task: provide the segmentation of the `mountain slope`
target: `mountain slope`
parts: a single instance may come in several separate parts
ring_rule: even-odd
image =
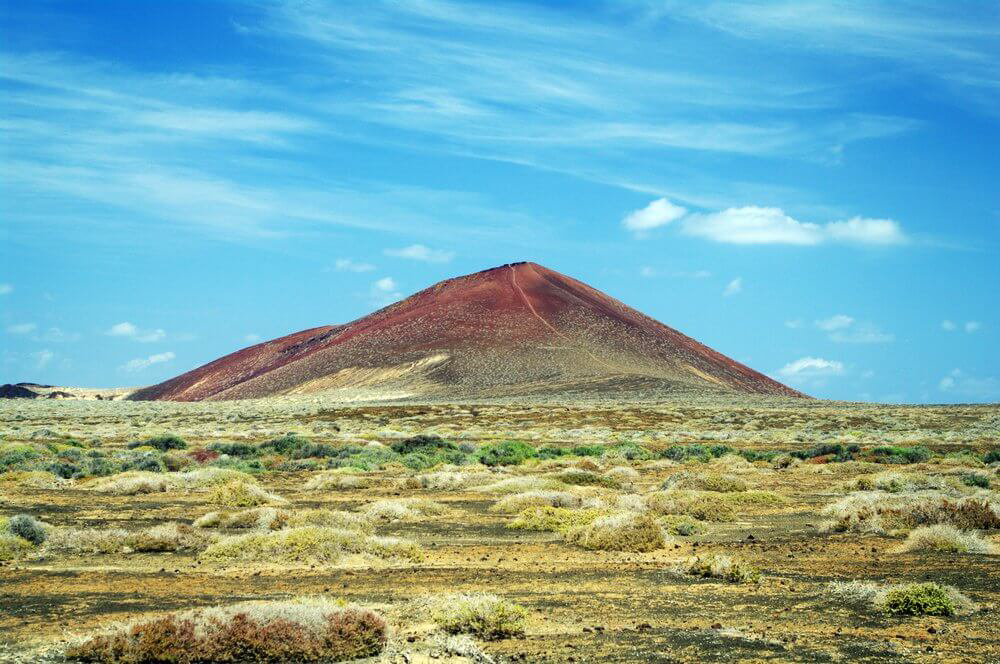
[[[346,325],[319,327],[246,348],[163,383],[135,392],[133,399],[193,400],[254,398],[274,395],[359,390],[373,397],[471,397],[582,391],[618,393],[637,383],[675,390],[736,392],[801,396],[795,391],[723,355],[576,280],[533,263],[515,263],[444,281],[403,300]]]

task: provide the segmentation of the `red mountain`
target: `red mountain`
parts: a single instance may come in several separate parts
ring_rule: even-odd
[[[348,324],[314,328],[240,350],[160,384],[137,391],[131,398],[141,400],[220,400],[335,391],[349,398],[449,398],[587,393],[626,398],[653,392],[733,392],[799,396],[803,395],[707,347],[579,281],[533,263],[514,263],[441,282],[408,298]]]

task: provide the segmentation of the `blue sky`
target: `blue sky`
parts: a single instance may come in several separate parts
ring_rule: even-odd
[[[512,261],[532,260],[580,279],[733,357],[817,397],[898,402],[1000,402],[1000,9],[996,3],[834,2],[712,2],[454,3],[436,0],[377,2],[4,2],[0,22],[0,242],[0,380],[100,386],[152,384],[256,341],[323,324],[348,321],[441,279]]]

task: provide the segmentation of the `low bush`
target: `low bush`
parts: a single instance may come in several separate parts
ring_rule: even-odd
[[[692,461],[698,461],[707,462],[713,458],[718,458],[733,451],[731,447],[724,445],[714,445],[710,446],[699,444],[689,444],[685,445],[674,445],[664,450],[659,454],[660,458],[667,459],[681,463]]]
[[[309,440],[295,433],[288,433],[283,436],[265,442],[259,445],[260,451],[270,451],[287,456],[291,456],[297,450],[309,444]]]
[[[879,446],[872,449],[871,452],[873,459],[876,463],[893,464],[907,464],[920,463],[929,460],[933,455],[931,451],[927,448],[922,446],[900,447],[896,446]]]
[[[47,538],[48,534],[44,524],[35,518],[29,515],[21,514],[9,518],[4,529],[11,534],[21,538],[36,546],[44,543]]]
[[[825,508],[824,514],[833,518],[821,525],[823,530],[841,532],[888,533],[908,530],[924,525],[947,524],[966,530],[1000,528],[1000,505],[992,495],[984,493],[959,498],[941,493],[895,494],[876,492],[862,492],[847,496]]]
[[[499,443],[482,446],[476,452],[476,458],[483,464],[487,466],[499,466],[518,465],[529,459],[538,457],[538,453],[531,445],[518,441],[506,441]]]
[[[666,532],[671,535],[684,536],[688,536],[700,534],[706,531],[706,527],[704,523],[688,515],[667,515],[659,518],[658,520]]]
[[[219,455],[224,455],[241,458],[250,458],[259,455],[260,450],[257,446],[246,443],[234,442],[217,442],[209,444],[207,449]]]
[[[992,450],[985,453],[983,457],[983,463],[988,465],[996,463],[1000,463],[1000,448]]]
[[[963,484],[967,486],[985,489],[989,489],[991,485],[991,479],[986,473],[979,473],[967,472],[969,473],[964,473],[960,476]]]
[[[531,507],[555,507],[568,508],[581,507],[583,498],[575,494],[563,491],[544,490],[546,491],[530,491],[509,495],[499,500],[490,508],[490,512],[511,513],[516,513]]]
[[[453,595],[437,598],[432,613],[435,623],[448,633],[469,633],[488,641],[524,635],[527,612],[523,607],[492,594],[478,593],[474,594]]]
[[[371,519],[365,516],[345,511],[321,509],[309,509],[292,512],[287,519],[287,525],[291,527],[308,526],[318,526],[356,531],[371,535],[374,531],[374,526]]]
[[[128,531],[120,528],[98,529],[89,529],[61,528],[54,531],[51,537],[49,546],[54,550],[82,554],[106,554],[140,552],[195,551],[205,547],[211,539],[191,526],[177,523],[167,523],[136,531]]]
[[[151,447],[162,452],[170,450],[187,448],[187,443],[181,437],[171,434],[162,434],[143,441],[134,441],[127,444],[128,449],[133,449],[141,447]]]
[[[313,476],[303,485],[303,489],[313,491],[338,490],[352,490],[366,488],[369,484],[369,480],[366,478],[333,471],[326,471]]]
[[[412,488],[418,488],[436,490],[458,490],[474,486],[480,486],[496,481],[497,473],[486,471],[464,471],[460,472],[445,470],[422,474],[407,479],[408,486],[412,482]]]
[[[611,477],[605,476],[595,472],[575,468],[565,470],[551,476],[558,481],[568,485],[585,486],[595,486],[616,489],[621,487],[621,483],[617,480]]]
[[[989,542],[984,539],[975,531],[963,531],[950,525],[940,524],[919,527],[911,531],[901,548],[902,551],[931,551],[955,553],[990,553],[992,548]]]
[[[575,527],[588,525],[599,517],[608,515],[608,511],[603,509],[572,509],[560,507],[544,506],[536,506],[523,509],[514,520],[509,523],[508,527],[512,529],[555,532],[564,532]]]
[[[30,542],[18,536],[4,530],[0,528],[0,561],[7,561],[19,558],[31,552],[34,548]]]
[[[529,491],[537,491],[558,490],[568,488],[565,484],[551,477],[518,476],[504,479],[482,486],[476,487],[474,491],[497,494],[508,494],[521,493]]]
[[[286,663],[291,662],[336,662],[374,656],[383,651],[389,638],[385,619],[370,610],[339,604],[323,598],[303,598],[296,600],[277,602],[251,602],[175,613],[119,626],[84,640],[68,649],[67,657],[78,661],[114,664],[149,662],[205,663],[228,662]]]
[[[228,514],[220,512],[210,512],[195,520],[192,525],[198,528],[221,528],[242,529],[277,530],[287,526],[289,522],[289,512],[271,507],[258,507]]]
[[[823,443],[806,450],[795,450],[788,453],[792,456],[802,460],[819,459],[825,458],[829,461],[840,462],[850,461],[854,459],[857,454],[861,452],[861,447],[856,444],[845,445],[838,443]]]
[[[371,536],[357,530],[349,530],[316,526],[304,526],[271,532],[257,532],[225,538],[207,547],[198,558],[205,561],[226,564],[244,562],[271,564],[296,563],[335,563],[347,554],[363,554],[379,558],[418,561],[423,557],[420,548],[410,541],[396,538]]]
[[[915,615],[948,616],[955,615],[957,609],[955,601],[945,588],[935,583],[915,583],[890,587],[879,597],[878,606],[885,612],[892,615]]]
[[[778,494],[768,491],[753,490],[724,493],[720,492],[678,489],[672,489],[665,491],[655,492],[646,496],[648,508],[659,514],[670,514],[687,515],[703,521],[722,522],[734,520],[739,513],[748,507],[755,506],[767,507],[784,503],[786,499]]]
[[[846,489],[856,491],[868,491],[877,490],[892,493],[900,493],[944,488],[945,484],[941,478],[933,477],[920,473],[905,473],[893,471],[888,471],[861,477],[847,484]]]
[[[760,572],[748,563],[724,554],[710,554],[702,556],[697,556],[690,560],[686,566],[686,572],[691,575],[706,578],[712,578],[724,580],[733,583],[755,583],[759,581],[761,576]]]
[[[648,513],[622,512],[599,517],[588,524],[567,531],[565,535],[566,540],[585,549],[615,551],[646,552],[662,548],[665,544],[666,540],[661,527]]]
[[[624,443],[605,448],[603,456],[609,459],[642,460],[649,460],[655,458],[654,454],[646,448],[633,443]]]
[[[660,487],[664,489],[685,489],[720,492],[740,492],[747,491],[749,487],[746,482],[739,478],[717,473],[697,473],[681,472],[667,478]]]
[[[399,441],[393,442],[390,446],[393,451],[401,455],[405,455],[416,452],[432,455],[441,450],[459,451],[457,446],[453,443],[446,441],[437,435],[430,435],[422,434]]]
[[[287,502],[282,498],[263,489],[254,484],[241,480],[236,480],[214,487],[207,498],[207,502],[216,505],[235,507],[248,507],[262,505],[270,503],[282,504]]]
[[[410,498],[406,499],[388,499],[376,501],[360,508],[360,513],[370,520],[387,522],[420,520],[427,517],[440,515],[448,512],[447,508],[439,503],[427,499]]]

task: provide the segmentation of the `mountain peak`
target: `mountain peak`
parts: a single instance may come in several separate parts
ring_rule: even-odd
[[[575,279],[530,261],[520,261],[445,280],[349,324],[318,327],[246,348],[163,383],[138,391],[133,398],[178,400],[233,399],[304,393],[337,392],[359,398],[429,397],[462,399],[522,394],[603,393],[626,399],[637,385],[662,391],[737,392],[802,396],[795,391],[715,351]]]

